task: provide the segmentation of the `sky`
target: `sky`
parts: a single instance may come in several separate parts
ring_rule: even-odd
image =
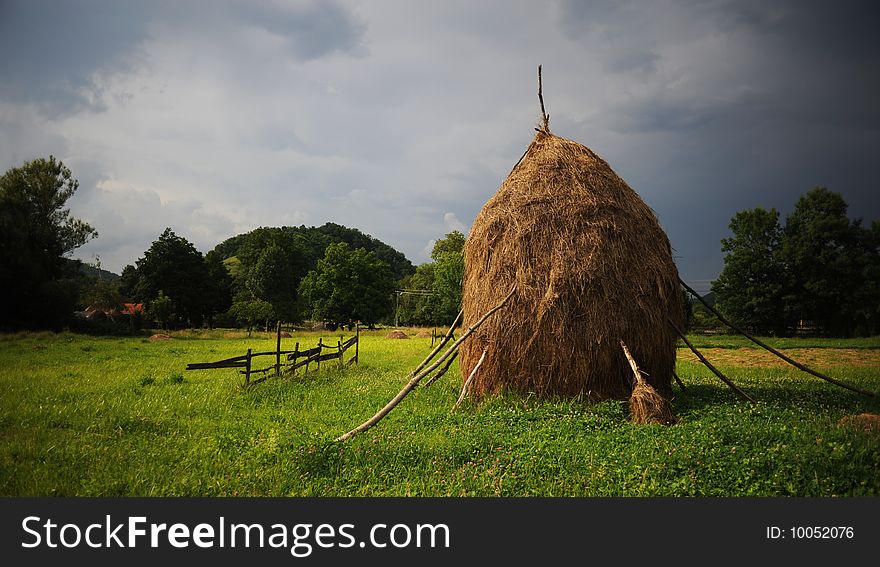
[[[669,237],[682,278],[704,292],[723,267],[720,240],[729,235],[728,222],[737,211],[761,206],[789,214],[800,194],[821,185],[844,195],[852,218],[880,219],[880,40],[880,11],[873,2],[784,0],[534,1],[230,1],[0,0],[0,167],[2,171],[38,157],[57,156],[71,169],[81,186],[69,203],[72,215],[90,223],[100,235],[72,255],[116,272],[135,262],[167,226],[206,252],[225,239],[260,226],[341,224],[356,228],[397,248],[416,264],[428,261],[432,241],[455,229],[466,233],[480,209],[496,191],[533,137],[539,114],[535,69],[543,64],[544,97],[553,133],[585,144],[605,159],[656,213]]]

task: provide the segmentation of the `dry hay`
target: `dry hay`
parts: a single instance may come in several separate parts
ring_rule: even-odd
[[[161,333],[157,334],[153,334],[149,339],[149,340],[154,341],[158,341],[171,340],[172,337],[166,334],[162,334]]]
[[[289,332],[283,331],[282,331],[279,336],[282,338],[292,338],[292,336]]]
[[[409,339],[408,335],[402,331],[398,330],[394,330],[386,335],[386,339]]]
[[[658,393],[652,386],[644,381],[639,381],[632,391],[629,401],[631,421],[638,424],[652,424],[671,425],[677,423],[678,419],[673,412],[669,401]]]
[[[845,416],[839,420],[838,425],[842,427],[846,427],[860,432],[871,433],[876,435],[880,435],[880,415],[867,413],[861,413],[863,414]]]
[[[423,330],[419,332],[418,332],[416,336],[418,338],[431,338],[433,335],[431,331],[427,330]]]
[[[608,164],[585,146],[540,130],[513,171],[477,216],[464,250],[465,270],[463,285],[464,325],[465,329],[516,285],[516,293],[507,307],[478,330],[461,348],[460,365],[463,378],[468,376],[485,349],[489,354],[470,388],[476,398],[506,389],[547,397],[583,395],[592,400],[629,397],[633,389],[632,372],[617,341],[624,340],[650,384],[661,397],[670,398],[677,338],[667,319],[682,327],[682,297],[669,242],[654,213]]]

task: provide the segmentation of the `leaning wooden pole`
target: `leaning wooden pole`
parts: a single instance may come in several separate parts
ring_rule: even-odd
[[[457,410],[467,395],[470,385],[474,378],[479,368],[482,364],[487,354],[487,350],[484,350],[481,356],[463,385],[459,396],[452,409],[453,411]]]
[[[716,368],[690,343],[681,329],[670,319],[669,322],[672,327],[678,335],[703,364],[741,397],[753,403],[757,402],[752,397],[742,390]]]
[[[417,374],[416,372],[424,367],[442,346],[446,342],[441,342],[432,354],[415,370],[411,373],[412,377],[399,393],[372,417],[357,427],[335,439],[336,442],[343,442],[358,433],[364,432],[376,424],[392,410],[424,377],[430,374],[435,370],[450,356],[455,352],[462,343],[484,322],[493,314],[503,307],[515,293],[515,286],[502,301],[483,315],[480,319],[465,331],[446,351],[438,360]],[[448,341],[459,318],[456,321],[450,329],[444,341]]]
[[[830,377],[812,369],[803,364],[798,362],[756,338],[752,336],[741,328],[728,321],[721,313],[711,306],[695,291],[689,286],[679,277],[680,284],[724,324],[753,342],[795,367],[814,376],[846,389],[871,397],[877,397],[876,393],[853,386]]]
[[[442,368],[435,374],[428,379],[424,384],[420,385],[420,387],[428,387],[434,383],[438,379],[446,373],[446,372],[457,357],[459,351],[456,351],[447,361],[443,368]]]

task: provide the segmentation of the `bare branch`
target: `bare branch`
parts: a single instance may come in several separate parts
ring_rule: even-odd
[[[803,364],[798,362],[756,338],[752,336],[742,329],[729,321],[719,312],[715,308],[711,306],[695,291],[690,287],[679,277],[679,281],[683,287],[695,297],[724,324],[753,342],[795,367],[803,371],[836,385],[855,392],[871,397],[877,397],[876,393],[853,386],[832,378],[826,375],[812,369]]]
[[[484,350],[476,365],[475,365],[467,379],[464,383],[459,397],[451,410],[456,411],[466,396],[469,387],[472,381],[475,376],[477,371],[483,362],[487,354],[487,350]]]
[[[538,67],[538,93],[541,109],[542,129],[545,133],[549,133],[549,115],[546,114],[544,103],[542,91],[542,67],[540,64]]]
[[[339,437],[334,441],[339,442],[345,441],[358,433],[364,432],[376,424],[384,417],[426,376],[435,370],[450,356],[455,353],[459,346],[484,322],[507,303],[516,291],[515,285],[508,294],[501,302],[491,309],[461,335],[459,339],[453,343],[441,357],[427,368],[412,377],[399,393],[372,417],[357,427]],[[423,367],[433,356],[433,352],[419,367]]]
[[[756,403],[753,398],[738,387],[728,378],[724,375],[716,368],[690,343],[681,329],[670,319],[668,319],[670,324],[677,334],[706,367],[711,371],[739,395],[743,398],[753,403]]]

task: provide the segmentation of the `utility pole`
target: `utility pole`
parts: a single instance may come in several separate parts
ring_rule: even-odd
[[[395,327],[399,326],[399,317],[400,297],[403,295],[412,295],[425,297],[429,297],[433,295],[433,292],[428,290],[396,290],[395,293],[396,304],[395,311]]]

